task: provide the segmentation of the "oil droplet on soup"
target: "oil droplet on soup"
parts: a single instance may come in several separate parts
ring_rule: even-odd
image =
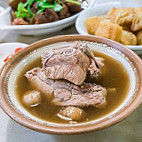
[[[121,105],[121,104],[127,96],[130,84],[129,77],[127,72],[124,68],[118,61],[111,57],[105,54],[94,52],[95,56],[104,58],[104,67],[102,67],[101,71],[101,75],[96,79],[94,79],[87,77],[86,82],[95,83],[100,85],[106,88],[107,90],[107,95],[106,100],[107,98],[107,104],[105,108],[99,109],[93,107],[89,107],[83,108],[85,111],[85,117],[81,120],[77,122],[80,123],[98,119],[108,114]],[[28,64],[27,65],[20,74],[17,78],[16,85],[17,83],[16,91],[17,97],[22,106],[30,113],[36,117],[43,120],[56,123],[67,123],[68,125],[68,121],[61,119],[57,116],[58,113],[62,107],[57,106],[51,103],[43,98],[41,104],[35,107],[29,107],[25,105],[24,104],[22,100],[23,97],[26,92],[33,89],[24,75],[26,72],[35,67],[42,67],[40,58],[39,58]]]

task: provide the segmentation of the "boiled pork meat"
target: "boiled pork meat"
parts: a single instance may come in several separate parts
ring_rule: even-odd
[[[89,106],[93,106],[99,108],[101,108],[105,106],[106,104],[106,96],[107,92],[106,89],[99,85],[97,85],[93,83],[85,83],[85,82],[80,86],[78,86],[69,82],[70,81],[62,80],[52,80],[47,77],[46,72],[43,68],[34,68],[26,73],[26,75],[25,75],[35,90],[42,92],[46,97],[48,100],[51,99],[51,102],[59,106],[66,106],[64,107],[71,106],[84,107]]]
[[[54,49],[46,52],[42,54],[42,61],[43,67],[45,70],[46,76],[50,79],[56,80],[57,79],[63,79],[67,80],[76,85],[80,85],[85,81],[87,74],[91,74],[93,77],[97,77],[100,73],[100,67],[103,66],[103,59],[101,58],[96,58],[93,53],[87,45],[83,46],[77,44],[74,46],[70,46]]]

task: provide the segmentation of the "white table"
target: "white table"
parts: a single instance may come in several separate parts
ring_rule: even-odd
[[[142,142],[142,106],[140,106],[134,113],[125,120],[116,125],[101,131],[90,133],[80,135],[68,136],[59,136],[47,134],[43,134],[26,128],[16,123],[12,120],[0,109],[0,142]],[[1,42],[14,42],[16,41],[25,43],[29,44],[41,39],[53,36],[65,34],[77,34],[76,30],[75,30],[74,26],[71,27],[66,29],[61,32],[49,36],[31,37],[21,36],[14,32],[8,32],[0,31],[1,38]],[[138,2],[136,3],[142,4],[141,0],[133,0],[134,3]],[[108,0],[101,0],[101,2],[104,1],[110,1]],[[100,0],[96,2],[100,2]]]

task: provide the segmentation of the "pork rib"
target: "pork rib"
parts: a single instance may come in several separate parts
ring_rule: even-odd
[[[43,93],[48,97],[46,98],[52,98],[52,103],[59,106],[75,106],[80,107],[93,106],[99,108],[104,107],[106,104],[106,96],[107,92],[106,89],[99,85],[97,85],[93,83],[84,83],[80,86],[77,86],[67,81],[63,80],[52,80],[47,78],[46,74],[44,69],[39,68],[35,68],[30,71],[27,72],[25,76],[26,76],[29,82],[30,82],[34,89]]]

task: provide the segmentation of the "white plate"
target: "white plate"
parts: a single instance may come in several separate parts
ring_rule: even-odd
[[[136,7],[138,6],[131,4],[133,3],[125,3],[127,2],[120,4],[120,2],[109,2],[107,3],[96,5],[94,7],[87,10],[81,13],[79,17],[77,18],[76,23],[76,28],[78,32],[78,33],[88,35],[87,28],[86,30],[85,24],[85,20],[90,17],[97,16],[101,16],[107,13],[107,11],[108,11],[113,7],[119,8],[124,7]],[[138,54],[142,54],[142,45],[138,45],[140,46],[127,46],[128,48],[132,50],[136,53]]]
[[[28,46],[27,44],[16,42],[12,43],[4,43],[0,44],[0,68],[3,66],[5,62],[4,61],[4,60],[8,55],[13,54],[14,54],[15,49],[19,47],[24,48]]]
[[[78,17],[81,12],[78,13],[68,18],[54,22],[50,23],[34,25],[11,25],[11,12],[7,12],[6,17],[0,17],[0,30],[13,30],[21,34],[26,35],[31,35],[35,36],[40,35],[51,34],[61,30],[75,23],[76,18]],[[96,0],[87,0],[89,4],[89,5],[88,9],[92,7],[94,5],[95,1]],[[6,1],[4,0],[0,0],[4,2]]]
[[[0,12],[3,12],[1,13],[0,14],[2,14],[5,10],[1,5],[0,7]]]

